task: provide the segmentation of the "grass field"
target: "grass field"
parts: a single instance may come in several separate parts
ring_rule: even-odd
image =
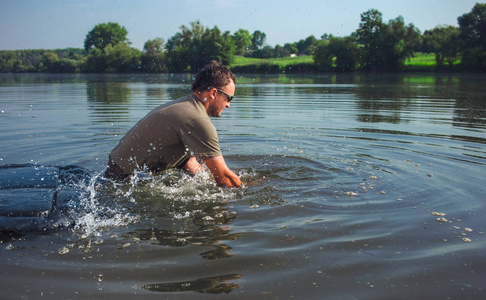
[[[243,66],[257,64],[270,64],[279,65],[280,67],[284,67],[288,65],[294,64],[307,63],[313,63],[313,59],[312,56],[304,56],[292,57],[276,58],[262,59],[245,57],[241,56],[235,56],[235,61],[230,65],[233,67],[239,66]]]
[[[436,66],[435,55],[434,53],[423,53],[417,52],[416,54],[415,52],[415,57],[409,59],[411,60],[405,60],[405,66],[419,66],[423,67],[426,66],[430,67],[434,67]]]
[[[277,65],[282,68],[283,67],[294,64],[309,63],[313,63],[312,56],[287,57],[281,58],[273,58],[265,59],[251,58],[240,56],[235,56],[235,59],[231,66],[232,67],[253,65],[266,64],[273,65]],[[414,70],[419,71],[434,71],[436,64],[435,57],[435,53],[423,53],[417,52],[414,57],[410,59],[405,61],[405,70],[412,71]]]

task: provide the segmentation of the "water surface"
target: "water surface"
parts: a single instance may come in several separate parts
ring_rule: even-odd
[[[93,172],[91,180],[78,187],[85,192],[80,208],[47,231],[1,236],[2,290],[5,298],[104,298],[131,299],[135,297],[211,299],[223,295],[228,298],[297,299],[484,298],[486,269],[485,211],[486,117],[486,77],[482,75],[415,74],[395,75],[306,75],[238,76],[236,98],[220,118],[213,119],[227,163],[247,183],[243,189],[230,190],[216,187],[208,174],[190,177],[172,170],[154,177],[137,176],[129,184],[116,184],[102,178],[108,154],[127,130],[154,107],[190,93],[191,75],[26,75],[0,74],[0,164],[32,163],[38,165],[78,165]]]

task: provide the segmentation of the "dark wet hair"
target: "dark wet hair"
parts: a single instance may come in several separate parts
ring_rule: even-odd
[[[206,90],[211,87],[218,88],[220,89],[224,87],[232,81],[236,84],[236,79],[234,74],[225,66],[216,61],[213,60],[199,71],[196,76],[192,84],[192,91],[202,91]]]

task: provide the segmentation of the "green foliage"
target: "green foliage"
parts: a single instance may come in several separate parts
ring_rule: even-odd
[[[18,59],[16,53],[13,51],[0,51],[0,72],[4,73],[9,72],[14,72],[14,65],[17,63]]]
[[[38,69],[50,73],[75,73],[77,66],[77,62],[74,60],[66,58],[60,59],[57,54],[51,51],[46,51],[43,55],[42,61],[40,63]]]
[[[313,56],[315,65],[318,70],[327,72],[332,71],[339,71],[344,72],[355,71],[357,64],[357,59],[358,49],[357,45],[351,37],[341,38],[331,36],[326,40],[321,40],[314,52]]]
[[[252,40],[253,36],[250,34],[248,30],[242,29],[237,30],[232,36],[235,46],[235,54],[237,55],[241,55],[245,54],[249,50],[253,43]]]
[[[124,73],[137,72],[140,70],[141,60],[141,51],[137,49],[129,47],[129,45],[122,42],[120,42],[115,45],[108,44],[104,50],[107,63],[108,67],[105,71],[111,73]]]
[[[146,42],[142,51],[130,47],[125,27],[113,22],[98,24],[88,33],[84,42],[85,49],[73,49],[0,51],[0,72],[36,72],[67,73],[80,72],[111,73],[144,72],[148,73],[171,72],[195,72],[210,61],[215,60],[227,65],[237,72],[279,73],[286,72],[346,72],[358,70],[371,71],[400,71],[404,70],[429,71],[435,68],[443,69],[446,62],[448,70],[458,70],[458,66],[467,71],[486,71],[486,3],[477,3],[470,12],[458,17],[459,27],[449,26],[441,26],[425,31],[423,35],[413,24],[406,25],[404,19],[400,16],[385,23],[381,12],[375,9],[371,9],[361,14],[361,21],[357,30],[348,37],[335,37],[324,33],[319,40],[312,35],[297,42],[272,47],[265,44],[266,34],[258,30],[250,34],[248,30],[240,29],[232,34],[227,31],[223,32],[216,26],[212,29],[204,27],[197,21],[180,27],[180,31],[168,39],[166,45],[160,37]],[[425,53],[417,54],[417,50]]]
[[[191,22],[191,28],[181,25],[181,32],[179,32],[169,39],[166,45],[167,55],[167,64],[170,72],[177,72],[196,71],[205,65],[211,60],[215,60],[227,65],[231,64],[235,50],[235,45],[232,37],[229,32],[222,33],[217,26],[212,29],[206,28],[198,22]]]
[[[287,57],[279,58],[262,59],[239,56],[235,56],[234,62],[230,65],[233,67],[260,64],[264,63],[271,64],[275,64],[281,67],[285,67],[291,65],[302,64],[306,64],[313,63],[313,59],[312,56]]]
[[[97,48],[103,50],[110,44],[115,45],[121,42],[124,43],[128,43],[127,36],[128,32],[125,27],[121,26],[117,23],[110,22],[108,23],[102,23],[95,26],[87,35],[84,42],[85,51],[89,51],[92,47]]]
[[[292,43],[286,43],[283,48],[287,51],[288,51],[289,54],[297,54],[298,50],[297,45],[296,47],[296,43],[290,44]]]
[[[361,59],[361,67],[365,70],[371,71],[390,70],[402,70],[406,59],[412,57],[414,52],[414,48],[421,44],[421,36],[419,30],[412,24],[406,25],[401,15],[394,20],[390,20],[388,24],[383,23],[381,13],[375,9],[371,9],[361,15],[361,22],[357,33],[358,41],[362,44]]]
[[[366,70],[381,69],[383,68],[383,60],[381,51],[382,49],[381,44],[384,39],[384,27],[385,25],[382,20],[382,14],[377,10],[373,9],[361,14],[361,22],[357,31],[358,41],[363,45],[361,58],[362,62],[362,68]]]
[[[267,58],[272,58],[276,57],[274,49],[270,46],[264,46],[263,48],[254,50],[247,54],[246,56],[250,57],[266,59]]]
[[[84,63],[85,51],[82,49],[66,48],[68,49],[46,50],[30,50],[0,51],[0,72],[11,72],[15,73],[26,72],[39,72],[62,73],[71,73],[78,72],[81,65]]]
[[[413,57],[414,49],[421,44],[421,36],[419,31],[413,24],[405,25],[404,18],[400,16],[395,19],[389,21],[388,25],[386,26],[385,39],[389,44],[391,51],[387,51],[386,47],[383,51],[386,58],[384,69],[395,70],[399,70],[403,69],[404,63],[407,58]]]
[[[243,66],[236,66],[231,68],[232,71],[238,73],[248,73],[267,74],[290,73],[307,73],[316,72],[315,64],[311,63],[306,63],[294,64],[283,66],[278,64],[268,63],[259,63],[257,64],[251,64]]]
[[[127,37],[128,31],[117,23],[108,22],[96,25],[87,35],[85,41],[85,49],[90,50],[84,70],[88,72],[101,73],[120,73],[137,72],[141,71],[141,61],[142,55],[141,51],[130,47]]]
[[[272,58],[262,59],[239,56],[235,56],[235,60],[231,67],[231,71],[239,73],[262,73],[266,74],[289,73],[302,73],[317,72],[316,68],[313,62],[312,56],[289,57],[279,58]]]
[[[266,34],[258,30],[257,30],[253,33],[252,38],[252,49],[255,50],[261,49],[264,47],[266,38]]]
[[[126,43],[120,42],[114,46],[110,43],[102,50],[98,48],[93,48],[88,56],[85,71],[95,73],[122,73],[139,72],[141,69],[141,58],[142,54],[140,50],[131,48]]]
[[[153,40],[148,40],[144,45],[144,49],[141,58],[141,63],[143,70],[148,73],[160,73],[167,72],[167,68],[165,60],[165,55],[163,47],[164,43],[163,38],[157,38]]]
[[[312,35],[303,40],[301,40],[294,45],[297,49],[297,53],[300,55],[312,55],[313,52],[318,43],[318,40]]]
[[[463,15],[458,18],[461,39],[463,42],[462,46],[463,50],[462,57],[462,64],[465,69],[476,71],[486,71],[486,3],[477,3],[473,8],[471,12]]]
[[[425,31],[423,35],[424,42],[426,46],[430,51],[435,53],[435,60],[437,68],[441,68],[445,60],[451,67],[459,57],[460,45],[460,32],[459,28],[452,26],[439,26],[431,30]]]

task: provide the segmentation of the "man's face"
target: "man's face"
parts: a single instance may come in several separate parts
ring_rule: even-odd
[[[212,89],[210,95],[211,101],[207,109],[208,116],[216,117],[220,117],[224,109],[230,107],[230,102],[227,95],[223,94],[225,93],[229,95],[233,96],[235,92],[235,85],[233,81],[230,81],[230,83],[220,89],[223,93],[216,89]]]

